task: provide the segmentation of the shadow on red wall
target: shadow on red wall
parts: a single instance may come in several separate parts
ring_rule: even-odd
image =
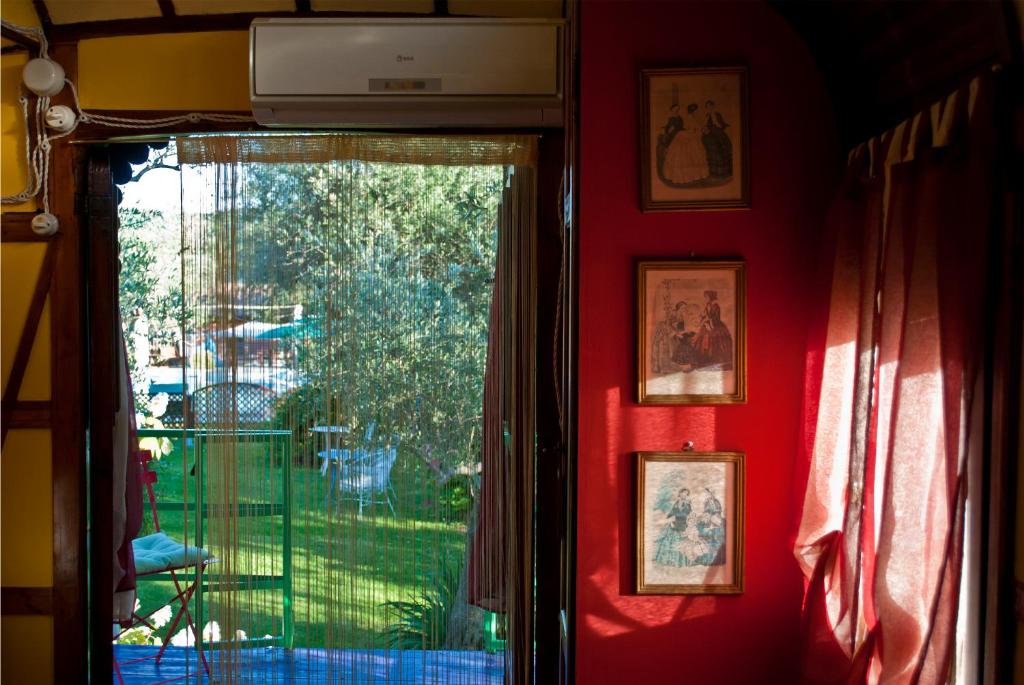
[[[800,423],[812,295],[816,289],[822,215],[842,164],[832,112],[820,74],[798,36],[765,4],[758,2],[585,2],[582,9],[580,287],[580,356],[577,611],[577,682],[581,685],[619,684],[634,681],[666,683],[795,683],[803,582],[791,552],[803,492]],[[713,407],[640,407],[635,401],[633,260],[640,257],[684,258],[692,254],[699,257],[740,256],[748,263],[748,404]],[[642,67],[701,64],[745,63],[750,67],[751,210],[644,214],[638,210],[638,71]],[[747,454],[746,591],[742,596],[635,596],[634,591],[634,450],[679,450],[688,439],[700,450],[739,450]]]

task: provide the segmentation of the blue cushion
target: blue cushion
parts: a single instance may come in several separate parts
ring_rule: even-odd
[[[184,568],[197,564],[200,559],[207,560],[211,558],[211,554],[207,550],[191,546],[187,547],[183,544],[174,540],[161,531],[132,541],[136,572],[140,576],[173,569]]]

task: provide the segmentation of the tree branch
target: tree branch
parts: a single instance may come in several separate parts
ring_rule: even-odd
[[[140,169],[137,173],[133,175],[130,181],[133,182],[139,181],[144,175],[150,171],[157,169],[167,169],[176,171],[180,171],[180,167],[176,165],[169,165],[160,163],[156,163],[151,165],[148,165]]]

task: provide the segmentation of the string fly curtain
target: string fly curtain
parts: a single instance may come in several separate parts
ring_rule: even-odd
[[[203,544],[215,557],[197,604],[216,676],[222,683],[525,683],[532,668],[532,579],[535,172],[538,140],[530,136],[328,135],[199,136],[176,141],[182,179],[183,311],[189,420],[198,467],[192,479]]]
[[[965,506],[968,490],[980,487],[968,477],[980,457],[983,392],[982,379],[986,301],[986,263],[993,196],[992,82],[984,77],[852,153],[847,175],[830,211],[828,227],[835,241],[831,288],[821,339],[811,344],[808,356],[806,440],[810,469],[795,553],[806,575],[804,683],[938,684],[948,682],[959,609],[971,613],[969,597],[959,598],[965,541]]]

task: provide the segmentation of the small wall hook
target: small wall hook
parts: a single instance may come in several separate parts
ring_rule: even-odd
[[[683,445],[682,450],[688,452],[692,452],[694,449],[694,444],[692,440],[686,440]]]

